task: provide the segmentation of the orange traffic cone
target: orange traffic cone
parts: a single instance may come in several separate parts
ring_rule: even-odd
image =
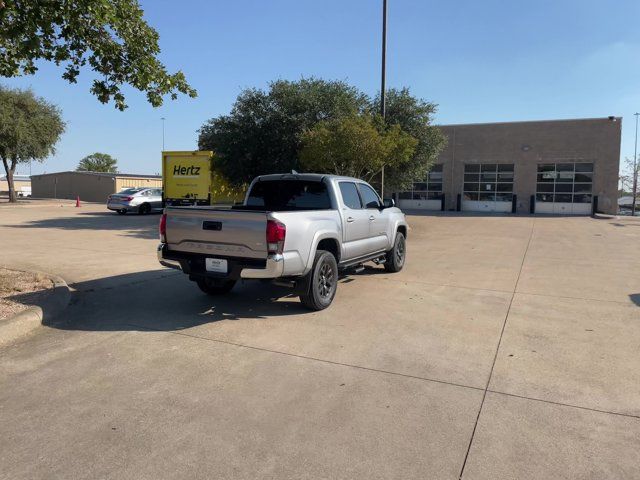
[[[76,198],[76,205],[74,206],[78,207],[81,207],[80,198],[78,195]]]

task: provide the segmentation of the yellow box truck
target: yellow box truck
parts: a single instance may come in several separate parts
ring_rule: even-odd
[[[165,205],[211,205],[212,167],[213,151],[163,151],[162,156],[163,198]]]
[[[174,206],[187,205],[230,205],[243,200],[246,186],[234,187],[218,172],[214,171],[214,155],[212,151],[163,151],[162,156],[163,198],[164,205]]]

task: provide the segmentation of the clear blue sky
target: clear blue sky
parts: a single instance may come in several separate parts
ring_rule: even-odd
[[[35,76],[1,81],[8,85],[33,88],[35,92],[60,106],[68,126],[54,156],[41,165],[33,164],[33,173],[74,169],[81,157],[96,151],[110,153],[118,159],[120,171],[135,173],[158,173],[162,138],[160,117],[166,117],[166,150],[196,150],[197,130],[208,118],[228,112],[239,91],[246,87],[264,87],[271,80],[311,76],[346,80],[373,95],[380,87],[380,0],[210,0],[206,1],[144,0],[145,18],[160,32],[161,57],[171,72],[181,68],[200,95],[195,99],[182,97],[157,109],[147,105],[143,94],[127,89],[129,109],[122,114],[111,105],[102,105],[88,93],[92,74],[83,71],[77,86],[64,82],[57,67],[44,64]],[[535,1],[472,0],[389,0],[387,82],[390,87],[408,86],[414,94],[439,104],[437,123],[460,123],[589,117],[624,116],[622,157],[633,155],[634,113],[640,107],[640,3],[636,0],[541,0]]]

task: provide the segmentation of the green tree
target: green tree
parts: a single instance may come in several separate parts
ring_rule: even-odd
[[[201,150],[213,150],[216,154],[216,169],[220,171],[235,185],[248,182],[257,175],[301,169],[300,158],[303,134],[320,122],[367,114],[374,119],[379,109],[379,98],[373,99],[343,81],[329,81],[311,78],[294,82],[280,80],[271,83],[267,91],[256,89],[245,90],[238,97],[229,115],[224,115],[211,119],[200,128],[198,144]],[[418,140],[413,156],[388,161],[385,170],[385,186],[396,189],[407,187],[413,181],[422,179],[445,144],[445,138],[439,129],[431,124],[436,105],[412,96],[408,89],[397,90],[393,89],[387,93],[386,123],[376,120],[371,120],[380,134],[384,136],[386,131],[396,127]],[[337,125],[324,125],[332,131],[337,132]],[[353,120],[348,128],[355,128]],[[307,163],[310,157],[307,151]]]
[[[54,147],[64,130],[65,125],[61,118],[61,113],[57,107],[41,98],[35,96],[33,92],[29,90],[10,89],[0,86],[0,158],[4,166],[9,187],[9,199],[11,203],[17,201],[13,178],[18,163],[27,163],[33,160],[42,161],[47,157],[55,152]]]
[[[65,65],[62,77],[71,83],[75,83],[81,69],[88,64],[97,75],[92,84],[91,91],[103,104],[113,100],[120,111],[126,109],[125,98],[120,88],[124,85],[129,85],[145,93],[149,102],[154,106],[162,105],[164,95],[170,95],[174,100],[179,92],[195,97],[197,92],[188,85],[182,71],[170,75],[157,57],[160,52],[157,32],[147,24],[137,0],[0,0],[0,76],[11,77],[36,73],[39,60],[53,61],[56,65]]]
[[[437,126],[432,125],[433,117],[437,109],[437,105],[412,96],[408,88],[388,90],[386,96],[385,121],[388,126],[398,125],[402,130],[418,140],[413,156],[401,162],[396,163],[385,169],[385,188],[400,189],[409,187],[412,182],[423,179],[437,157],[446,144],[446,138]],[[379,112],[379,96],[371,104],[371,112]]]
[[[216,154],[216,166],[235,186],[248,182],[258,175],[276,172],[285,172],[298,167],[302,133],[320,121],[357,114],[369,108],[369,98],[354,87],[342,81],[328,81],[311,78],[294,82],[281,80],[271,82],[268,91],[248,88],[239,95],[229,115],[223,115],[209,120],[199,131],[198,145],[201,150],[213,150]]]
[[[304,132],[302,136],[302,148],[300,152],[301,167],[306,171],[350,176],[364,179],[370,181],[381,172],[382,168],[391,168],[406,163],[413,157],[418,141],[405,132],[397,125],[387,127],[377,118],[366,114],[322,121],[311,129]]]
[[[75,171],[84,171],[110,173],[117,173],[117,160],[108,154],[96,152],[83,158],[79,163]]]
[[[636,208],[638,197],[638,193],[640,169],[640,162],[634,162],[633,159],[625,158],[622,171],[619,174],[619,196],[631,196],[631,209],[633,215],[638,209]]]

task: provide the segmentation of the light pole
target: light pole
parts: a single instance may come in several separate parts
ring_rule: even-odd
[[[638,117],[640,114],[636,112],[635,115],[636,119],[635,132],[635,143],[634,152],[633,173],[632,207],[631,211],[633,216],[635,216],[636,207],[637,191],[637,175],[638,171],[637,164],[637,154],[638,132]]]
[[[382,48],[381,71],[381,92],[380,113],[384,121],[386,111],[386,100],[385,96],[386,80],[386,43],[387,21],[387,0],[383,0],[382,25]],[[381,173],[381,195],[384,200],[384,176],[385,170],[383,165]]]
[[[164,152],[165,148],[165,117],[161,117],[162,125],[162,149]]]

